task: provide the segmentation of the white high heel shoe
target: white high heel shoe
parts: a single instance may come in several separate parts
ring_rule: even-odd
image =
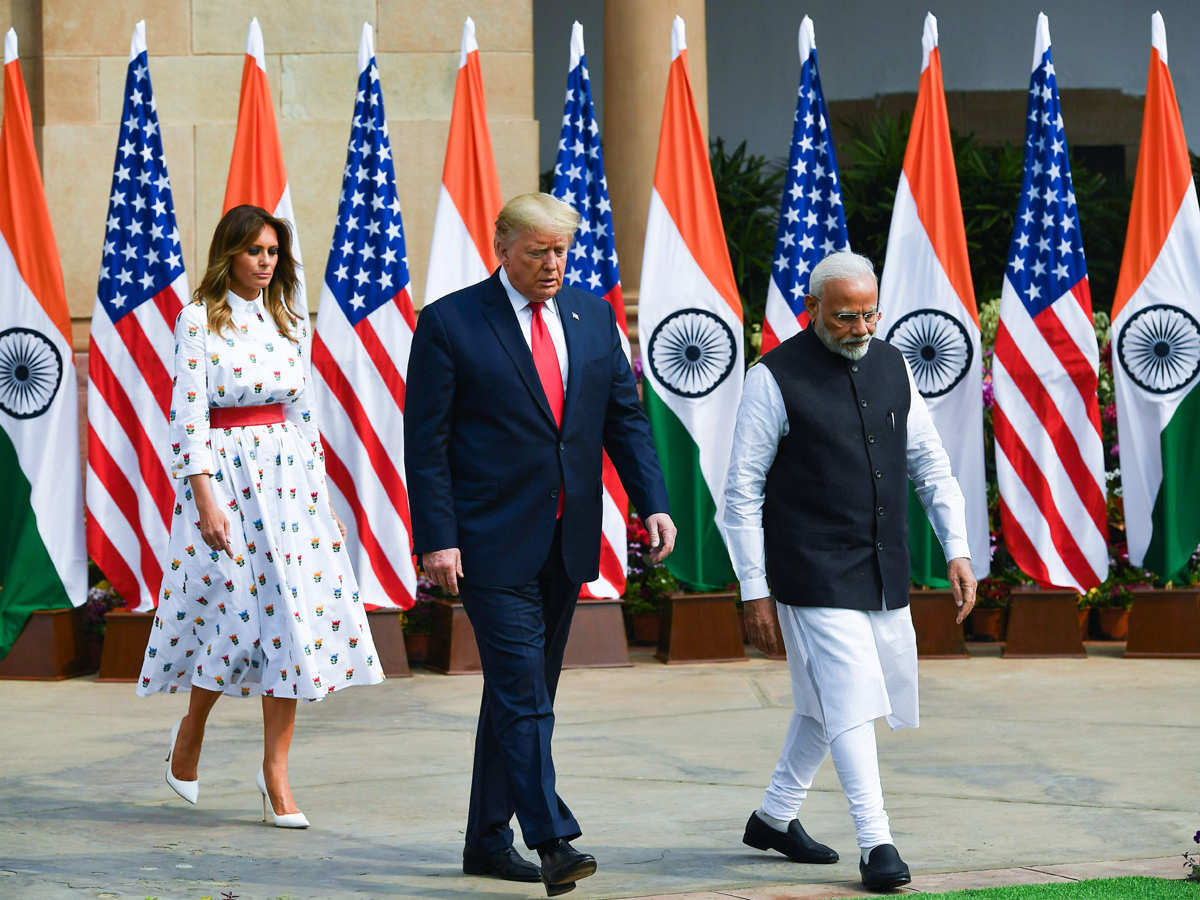
[[[193,805],[198,803],[198,780],[184,781],[173,776],[171,764],[174,748],[183,717],[172,727],[168,753],[166,757],[166,782],[178,795],[188,802]]]
[[[302,812],[280,815],[275,813],[272,807],[271,812],[275,827],[286,828],[295,828],[299,829],[308,828],[310,824]],[[265,782],[264,772],[261,765],[255,780],[263,798],[263,821],[267,822],[267,813],[268,803],[270,799]]]

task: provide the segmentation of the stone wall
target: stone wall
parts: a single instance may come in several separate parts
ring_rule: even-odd
[[[235,130],[247,24],[257,15],[264,33],[267,67],[305,262],[309,307],[316,310],[338,201],[357,76],[357,50],[363,21],[372,23],[395,159],[415,301],[420,306],[455,83],[463,18],[470,13],[476,21],[491,131],[503,197],[536,189],[538,124],[533,117],[532,0],[222,0],[0,0],[0,27],[17,27],[50,209],[61,255],[77,350],[85,350],[100,261],[131,34],[137,20],[146,19],[150,70],[190,282],[198,283],[209,238],[220,215]]]

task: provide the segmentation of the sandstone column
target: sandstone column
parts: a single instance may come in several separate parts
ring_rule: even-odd
[[[644,238],[670,60],[671,25],[675,14],[685,19],[689,69],[701,124],[707,137],[707,80],[704,0],[607,0],[604,7],[604,153],[624,294],[629,311],[631,339],[636,340],[636,310]]]

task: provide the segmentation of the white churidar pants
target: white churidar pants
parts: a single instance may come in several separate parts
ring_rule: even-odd
[[[870,848],[891,841],[879,775],[874,720],[883,716],[892,729],[919,726],[916,645],[909,609],[869,611],[777,605],[780,627],[787,651],[795,708],[780,757],[764,798],[763,812],[786,822],[796,817],[821,763],[830,752],[854,821],[859,847]]]

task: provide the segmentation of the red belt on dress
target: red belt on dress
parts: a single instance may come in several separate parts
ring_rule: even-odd
[[[209,428],[222,429],[236,427],[270,425],[285,422],[284,404],[280,403],[264,405],[241,407],[210,407],[209,412]]]

